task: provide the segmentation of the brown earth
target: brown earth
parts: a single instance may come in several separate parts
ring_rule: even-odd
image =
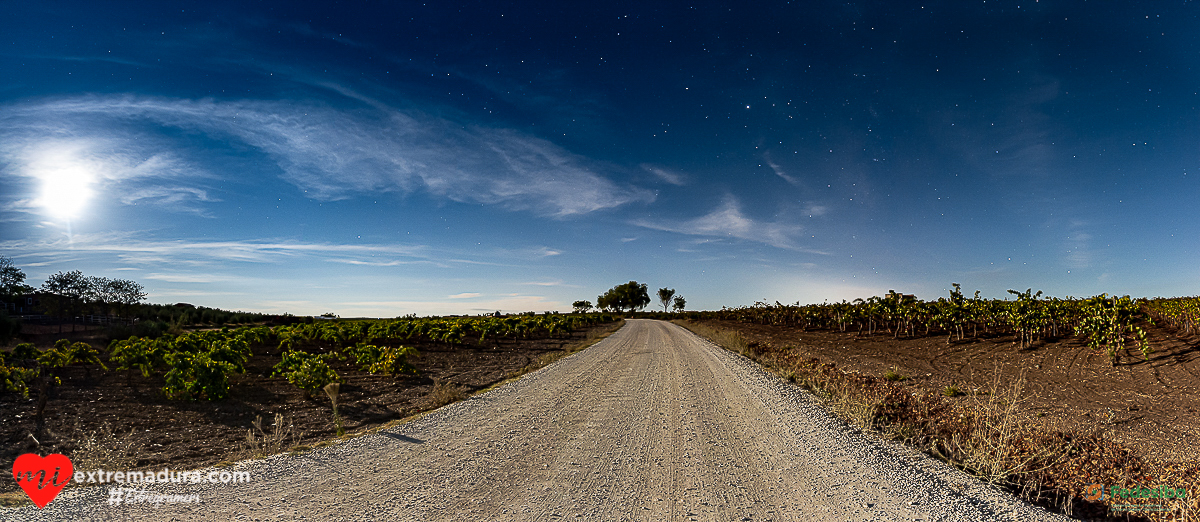
[[[145,378],[138,372],[104,371],[97,367],[73,366],[58,370],[62,386],[52,387],[46,409],[46,431],[37,448],[26,439],[35,431],[36,390],[27,399],[13,393],[0,394],[0,461],[10,462],[23,452],[62,453],[72,456],[90,438],[129,459],[127,469],[194,469],[245,456],[247,435],[257,417],[262,417],[261,428],[265,435],[275,434],[274,415],[282,413],[288,436],[281,449],[318,442],[335,437],[330,400],[323,394],[313,398],[281,377],[271,377],[272,366],[280,360],[278,347],[255,346],[245,374],[232,374],[230,396],[220,401],[171,401],[162,396],[163,378],[161,374]],[[418,375],[375,375],[357,370],[352,360],[330,364],[347,381],[340,387],[339,410],[346,433],[364,430],[431,409],[541,365],[552,358],[619,327],[619,322],[575,331],[566,337],[494,340],[483,345],[422,342],[403,342],[418,349],[421,355],[409,359],[419,370]],[[14,481],[0,481],[0,492],[16,491]],[[324,351],[327,347],[305,346],[306,351]]]
[[[803,331],[791,328],[714,320],[712,325],[741,332],[747,341],[769,346],[790,347],[806,356],[837,364],[842,370],[880,377],[894,369],[914,391],[939,391],[950,385],[965,391],[990,388],[997,379],[1006,386],[1024,377],[1025,401],[1022,408],[1028,422],[1048,429],[1082,431],[1100,430],[1110,439],[1148,455],[1170,460],[1195,460],[1200,434],[1200,337],[1182,337],[1168,330],[1146,325],[1153,350],[1146,361],[1138,352],[1122,354],[1114,367],[1104,353],[1093,351],[1074,338],[1037,342],[1028,349],[1019,349],[1010,335],[947,341],[945,335],[896,339],[886,331],[870,336],[858,336],[857,332]]]
[[[1043,340],[1020,350],[1011,335],[982,335],[959,340],[937,335],[898,339],[886,331],[872,335],[835,331],[804,331],[794,328],[725,321],[700,321],[706,328],[741,334],[737,342],[744,353],[788,377],[822,387],[832,384],[834,393],[876,404],[871,411],[884,429],[936,456],[954,445],[949,437],[968,434],[972,419],[990,413],[991,396],[1009,393],[1017,386],[1014,433],[1000,453],[1018,461],[1028,456],[1037,458],[1021,468],[1025,478],[1004,481],[1014,492],[1039,504],[1089,520],[1193,520],[1200,508],[1200,461],[1195,452],[1200,431],[1200,339],[1145,324],[1153,350],[1145,360],[1139,352],[1121,353],[1116,363],[1072,338]],[[1174,487],[1188,490],[1187,502],[1172,507],[1185,512],[1122,514],[1113,508],[1121,500],[1090,501],[1084,491],[1092,484],[1125,487]],[[946,453],[958,465],[961,454]]]

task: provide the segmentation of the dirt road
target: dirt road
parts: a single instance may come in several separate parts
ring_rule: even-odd
[[[0,518],[12,520],[117,519],[210,520],[441,520],[483,521],[636,520],[830,521],[853,520],[1064,520],[994,491],[959,472],[912,451],[856,432],[823,412],[809,395],[758,369],[753,363],[709,344],[677,326],[659,321],[630,320],[625,328],[596,345],[512,383],[383,432],[296,456],[282,456],[242,463],[232,469],[251,472],[250,484],[153,485],[143,488],[153,493],[197,494],[200,504],[108,504],[110,487],[72,488],[44,509],[2,510]]]

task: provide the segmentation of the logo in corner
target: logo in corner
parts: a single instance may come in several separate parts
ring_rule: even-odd
[[[1104,485],[1098,484],[1090,484],[1085,487],[1083,491],[1083,495],[1086,500],[1096,502],[1103,501],[1105,498],[1105,489]]]
[[[13,475],[18,484],[26,493],[29,498],[40,510],[56,498],[61,491],[72,478],[74,469],[72,463],[69,458],[61,454],[53,454],[43,457],[36,454],[29,453],[18,456],[13,465]]]

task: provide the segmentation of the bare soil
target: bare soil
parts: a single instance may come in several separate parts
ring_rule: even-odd
[[[1144,454],[1168,460],[1193,460],[1200,436],[1200,338],[1180,336],[1166,329],[1145,325],[1153,350],[1146,361],[1139,352],[1122,353],[1115,367],[1103,352],[1094,352],[1074,338],[1038,342],[1028,349],[1018,349],[1012,336],[994,336],[947,341],[945,335],[897,339],[886,331],[869,336],[859,336],[857,332],[803,331],[791,328],[713,320],[713,326],[735,330],[762,349],[785,348],[801,356],[835,364],[845,371],[880,377],[893,370],[915,391],[940,391],[950,385],[965,391],[989,388],[995,380],[1011,384],[1023,377],[1026,400],[1021,409],[1028,423],[1053,430],[1088,431],[1099,430],[1109,438]]]
[[[963,453],[957,440],[970,436],[981,417],[995,413],[995,404],[1008,403],[998,395],[1019,397],[1003,425],[1015,428],[1009,435],[987,442],[997,444],[987,451],[1016,466],[1001,482],[1017,494],[1046,507],[1088,520],[1194,520],[1200,509],[1196,486],[1200,483],[1200,459],[1196,455],[1200,402],[1200,338],[1180,336],[1175,332],[1145,324],[1153,350],[1147,359],[1139,353],[1121,353],[1114,365],[1104,353],[1094,352],[1074,339],[1049,339],[1020,350],[1012,336],[983,335],[960,340],[939,336],[897,338],[885,331],[872,335],[835,331],[804,331],[794,328],[725,321],[702,321],[706,328],[740,333],[744,353],[788,377],[850,400],[853,407],[841,412],[857,422],[861,405],[878,428],[935,456],[968,468],[971,452]],[[1127,500],[1093,497],[1092,484],[1125,488],[1184,487],[1188,500],[1171,504],[1168,512],[1154,512],[1157,499]],[[1121,504],[1138,504],[1136,513],[1120,512]]]
[[[232,374],[230,396],[220,401],[171,401],[162,396],[163,375],[146,378],[137,372],[105,371],[98,367],[73,366],[57,371],[63,384],[51,388],[46,409],[46,433],[35,447],[27,439],[35,430],[36,390],[27,399],[13,393],[0,394],[0,461],[10,462],[23,453],[63,453],[71,456],[83,439],[100,434],[100,442],[120,446],[135,457],[128,469],[191,469],[208,466],[239,456],[255,418],[262,416],[262,427],[269,435],[276,428],[271,425],[275,415],[281,413],[293,436],[284,449],[297,444],[308,445],[335,437],[330,400],[323,394],[313,398],[281,377],[271,377],[273,366],[281,359],[277,346],[255,346],[245,374]],[[576,331],[565,337],[493,340],[483,345],[422,342],[402,342],[417,348],[421,355],[409,359],[420,372],[416,375],[375,375],[357,370],[352,360],[331,364],[346,381],[340,388],[339,410],[346,433],[371,428],[443,405],[445,393],[434,393],[437,384],[456,392],[459,397],[487,387],[535,367],[596,335],[617,329],[619,322]],[[0,493],[18,490],[14,481],[0,481]],[[100,335],[98,331],[78,332],[71,340]],[[330,348],[315,345],[302,347],[313,352]],[[48,348],[54,341],[40,339]],[[98,339],[91,339],[98,346],[104,344]]]

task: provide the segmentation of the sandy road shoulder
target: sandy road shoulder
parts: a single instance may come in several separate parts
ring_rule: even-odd
[[[122,519],[203,520],[953,520],[1065,520],[993,490],[958,471],[908,449],[860,434],[823,412],[808,394],[765,373],[750,361],[716,347],[673,324],[631,319],[627,326],[601,343],[506,385],[394,428],[296,456],[281,456],[240,463],[232,469],[251,473],[250,484],[151,485],[144,488],[159,493],[199,496],[200,504],[108,504],[107,488],[73,488],[43,510],[0,510],[4,520]]]

